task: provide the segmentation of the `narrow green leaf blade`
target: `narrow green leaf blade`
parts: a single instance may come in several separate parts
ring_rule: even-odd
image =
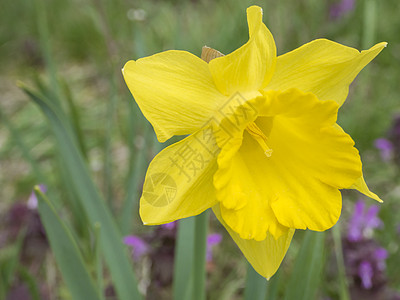
[[[248,264],[246,283],[244,294],[244,299],[247,300],[264,300],[266,299],[267,289],[267,280],[256,272],[250,264]]]
[[[342,240],[340,228],[340,222],[338,222],[332,229],[332,233],[333,237],[335,253],[337,264],[338,270],[338,274],[340,286],[340,299],[343,300],[350,300],[350,297],[346,275],[343,253]]]
[[[73,299],[79,300],[94,299],[100,299],[100,296],[94,285],[93,281],[85,265],[83,258],[75,241],[71,233],[58,216],[54,208],[48,199],[41,193],[39,188],[35,186],[35,193],[38,199],[39,204],[38,208],[41,219],[45,228],[48,239],[64,280]]]
[[[178,227],[176,244],[175,253],[174,268],[173,289],[173,299],[178,300],[188,300],[191,293],[191,272],[193,264],[194,244],[195,221],[194,217],[179,220]]]
[[[195,216],[195,223],[194,246],[193,278],[194,285],[193,286],[193,293],[191,298],[194,300],[206,300],[206,253],[207,243],[208,221],[209,211],[207,210],[202,213],[202,214]]]
[[[324,250],[325,232],[314,232],[308,230],[305,234],[300,250],[296,258],[292,273],[286,288],[285,300],[303,300],[316,299],[316,294],[317,294],[322,272],[324,259]]]
[[[279,289],[281,285],[281,269],[278,269],[278,270],[274,276],[268,281],[267,285],[266,298],[263,299],[269,300],[273,300],[278,299]]]
[[[128,258],[123,247],[121,235],[117,228],[116,223],[100,195],[89,174],[89,172],[82,156],[76,144],[76,140],[71,134],[72,131],[65,120],[65,115],[52,102],[21,85],[23,89],[27,94],[42,110],[48,119],[56,139],[61,158],[65,161],[66,170],[71,178],[72,187],[75,191],[88,217],[91,224],[99,223],[102,229],[100,234],[102,249],[108,266],[110,270],[111,276],[120,300],[133,300],[142,298],[138,291],[136,279],[131,266],[131,262]]]

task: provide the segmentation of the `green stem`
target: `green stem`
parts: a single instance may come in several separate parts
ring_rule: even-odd
[[[53,97],[51,98],[54,103],[59,106],[61,105],[60,98],[61,100],[60,94],[61,96],[59,84],[57,76],[57,72],[52,53],[51,41],[49,29],[47,13],[46,8],[47,6],[44,0],[35,0],[35,6],[36,14],[35,14],[37,25],[39,37],[39,42],[44,59],[48,74],[50,78],[51,92]]]
[[[94,224],[95,246],[94,252],[95,266],[96,272],[97,286],[101,299],[102,300],[104,299],[104,295],[103,276],[103,266],[102,262],[101,243],[101,225],[98,221]]]
[[[362,45],[363,49],[370,48],[375,41],[376,25],[376,9],[377,9],[375,0],[365,0],[364,5],[364,15],[363,34]]]
[[[30,163],[32,170],[35,174],[37,180],[42,183],[47,183],[46,178],[42,172],[39,165],[37,161],[32,155],[28,146],[23,139],[21,130],[16,127],[11,121],[7,115],[0,110],[0,122],[4,123],[6,128],[9,130],[11,138],[15,141],[14,142],[21,152],[22,155],[25,160]]]
[[[208,217],[209,213],[207,210],[195,218],[195,227],[194,250],[193,273],[193,291],[192,300],[206,300],[206,289],[205,285],[206,281],[206,253],[207,241],[208,221]]]
[[[263,300],[266,298],[267,290],[267,280],[256,272],[250,264],[248,264],[246,282],[244,294],[244,299],[247,300]]]
[[[131,211],[138,211],[138,198],[139,194],[138,187],[138,183],[142,177],[144,177],[148,163],[148,156],[147,158],[149,148],[148,143],[144,138],[148,136],[151,129],[150,126],[146,126],[143,134],[144,144],[141,148],[137,149],[135,157],[132,158],[133,163],[131,163],[130,172],[127,177],[126,187],[127,193],[123,205],[121,212],[120,223],[120,227],[123,235],[127,235],[131,231],[134,218],[138,215],[133,215]],[[135,152],[135,148],[131,148],[131,153]]]
[[[192,270],[194,253],[194,241],[195,221],[195,217],[192,217],[183,219],[178,221],[177,235],[175,249],[174,263],[173,290],[173,300],[185,300],[190,299],[192,282],[191,279],[191,275],[190,271]]]
[[[117,106],[117,102],[115,90],[116,90],[115,84],[115,80],[111,79],[112,88],[111,88],[110,99],[107,106],[107,115],[105,127],[104,152],[104,175],[103,179],[104,193],[107,203],[112,212],[115,213],[115,202],[113,198],[113,186],[112,179],[113,181],[112,166],[113,162],[112,147],[113,132],[114,122],[114,118],[115,110]]]
[[[345,300],[350,300],[350,298],[348,288],[348,284],[345,272],[345,268],[343,254],[341,238],[341,235],[339,223],[338,222],[332,229],[333,238],[336,258],[339,276],[340,284],[340,299]]]

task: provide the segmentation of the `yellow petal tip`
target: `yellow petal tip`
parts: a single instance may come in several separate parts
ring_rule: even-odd
[[[378,195],[370,191],[365,181],[363,176],[359,177],[356,182],[350,187],[348,188],[352,189],[356,189],[357,190],[366,196],[377,201],[381,203],[383,203],[383,202]]]
[[[247,13],[254,12],[252,11],[257,12],[261,12],[261,14],[263,14],[263,10],[260,6],[254,5],[247,8]]]
[[[367,51],[376,50],[380,49],[379,50],[378,54],[382,49],[383,51],[383,48],[386,48],[388,44],[387,42],[381,42],[371,47],[369,50],[364,50]]]

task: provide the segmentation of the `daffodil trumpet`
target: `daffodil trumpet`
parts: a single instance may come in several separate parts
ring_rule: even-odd
[[[342,201],[340,189],[355,189],[380,202],[379,197],[368,189],[363,177],[361,159],[352,139],[336,122],[338,110],[347,97],[350,84],[361,70],[385,47],[387,43],[380,43],[362,52],[325,39],[317,39],[281,56],[277,56],[274,38],[262,21],[262,8],[255,6],[247,8],[249,41],[227,56],[208,47],[203,48],[202,59],[185,51],[167,51],[126,63],[122,71],[127,85],[144,115],[151,123],[159,141],[163,142],[176,134],[189,136],[161,151],[151,162],[147,172],[140,201],[140,215],[144,224],[152,225],[165,223],[199,214],[210,207],[256,271],[268,279],[276,272],[284,257],[296,229],[327,230],[336,223],[341,213]]]

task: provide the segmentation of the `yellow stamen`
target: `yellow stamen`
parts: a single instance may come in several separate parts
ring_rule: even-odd
[[[263,150],[265,155],[268,157],[271,157],[273,150],[268,147],[266,141],[267,143],[267,138],[265,135],[260,129],[254,122],[251,122],[246,128],[247,132],[256,140]]]

